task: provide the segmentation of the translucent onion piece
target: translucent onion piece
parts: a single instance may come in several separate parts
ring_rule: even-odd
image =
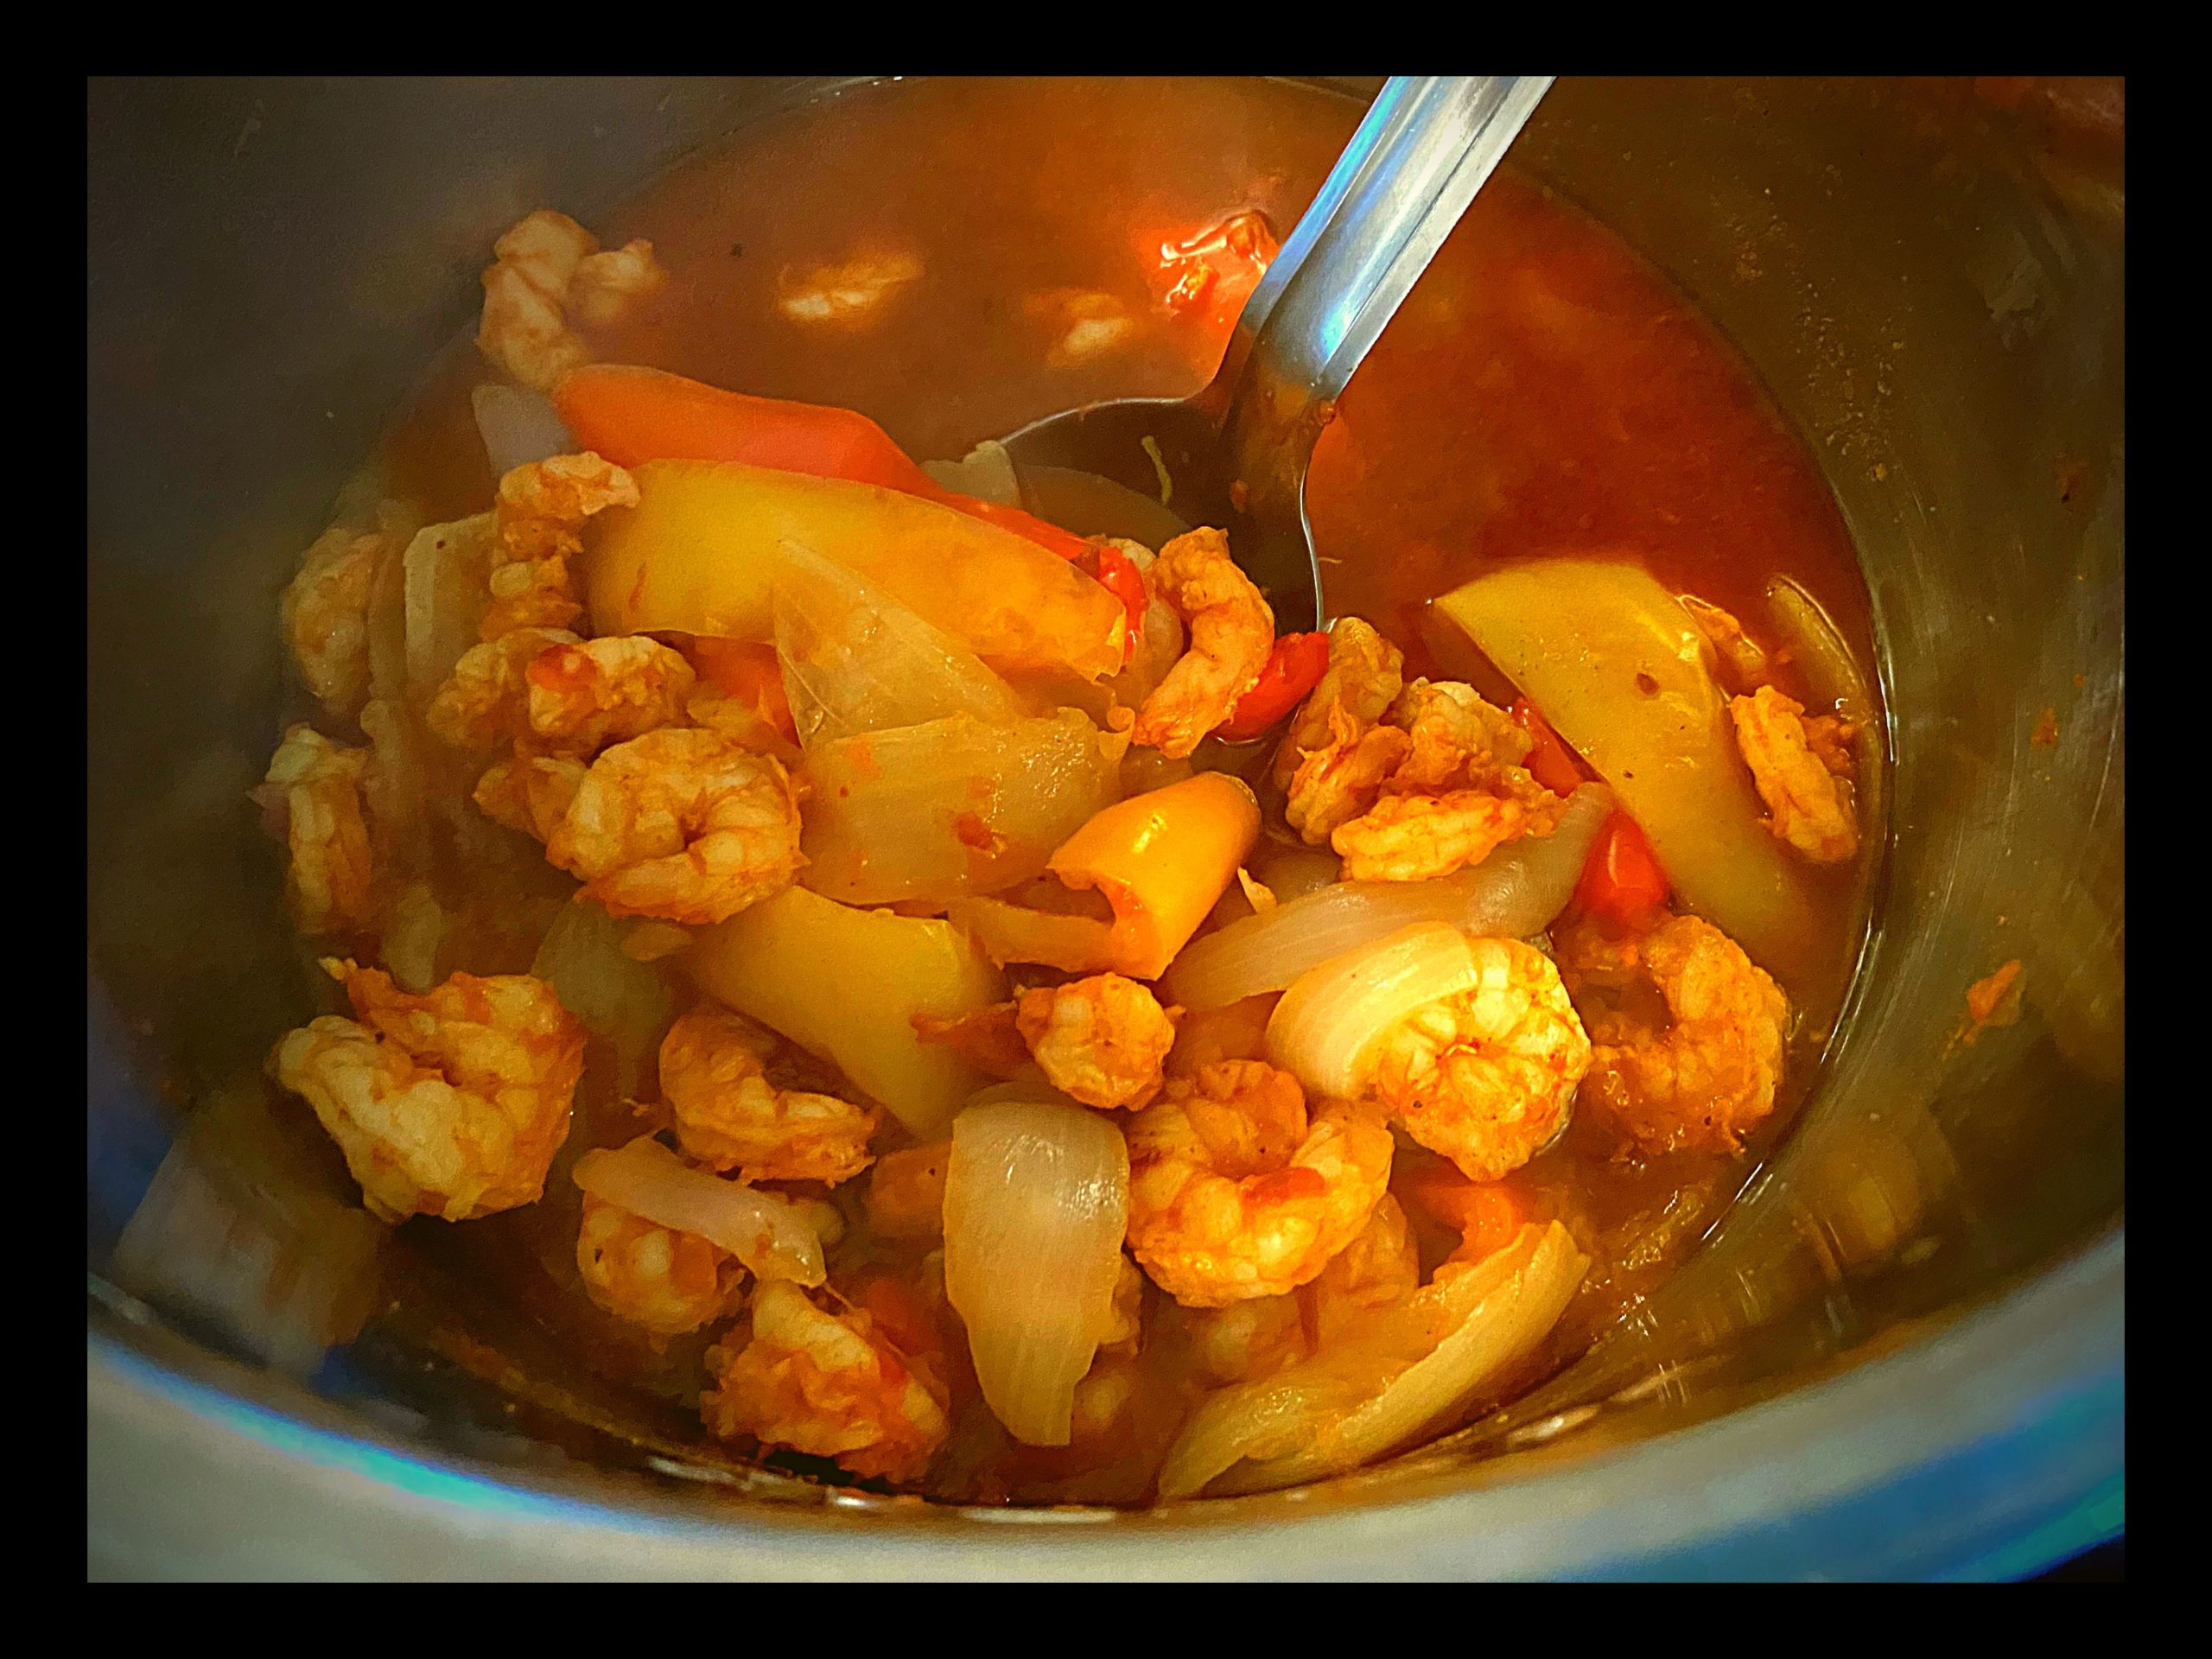
[[[479,626],[490,601],[489,582],[492,551],[496,536],[495,515],[488,512],[463,520],[426,526],[410,539],[404,556],[405,659],[410,696],[418,703],[428,700],[466,651],[477,643]]]
[[[627,1098],[642,1093],[645,1071],[673,1018],[674,999],[663,972],[650,963],[639,961],[622,949],[630,930],[595,904],[576,899],[562,906],[540,945],[529,972],[551,985],[561,1003],[591,1031],[612,1043],[616,1058],[618,1090]]]
[[[804,886],[842,902],[870,906],[917,899],[942,902],[967,894],[997,892],[1039,875],[1052,853],[1095,813],[1120,798],[1120,761],[1128,742],[1125,734],[1103,733],[1080,711],[1065,709],[1050,716],[994,726],[964,715],[814,744],[798,769],[810,791],[804,818]]]
[[[995,440],[984,440],[960,461],[933,461],[922,463],[923,470],[941,487],[992,504],[1020,506],[1020,490],[1016,471],[1006,447]]]
[[[575,444],[551,402],[537,391],[516,385],[494,383],[479,385],[471,393],[471,403],[493,476],[502,477],[513,468],[575,451]]]
[[[970,1105],[954,1122],[944,1199],[946,1295],[964,1322],[984,1402],[1014,1439],[1030,1446],[1065,1446],[1070,1441],[1073,1395],[1109,1326],[1127,1224],[1128,1159],[1121,1132],[1102,1115],[1063,1104],[1001,1100]]]
[[[1418,1008],[1478,984],[1479,976],[1466,936],[1449,924],[1432,921],[1414,924],[1332,959],[1299,976],[1278,1002],[1267,1027],[1267,1045],[1270,1058],[1295,1075],[1310,1091],[1345,1099],[1358,1096],[1365,1085],[1372,1046],[1390,1027]]]
[[[1520,838],[1499,847],[1477,867],[1449,877],[1412,882],[1337,882],[1223,928],[1188,944],[1161,979],[1165,995],[1188,1008],[1211,1007],[1288,987],[1303,973],[1343,953],[1418,922],[1443,922],[1474,936],[1527,938],[1545,930],[1571,898],[1597,833],[1613,806],[1606,788],[1590,783],[1576,791],[1550,836]]]
[[[1269,1490],[1357,1467],[1445,1427],[1493,1381],[1534,1350],[1555,1324],[1589,1265],[1560,1224],[1524,1226],[1510,1242],[1472,1265],[1446,1263],[1433,1282],[1402,1302],[1353,1317],[1318,1353],[1266,1378],[1217,1391],[1192,1414],[1167,1457],[1158,1484],[1162,1500],[1193,1497],[1208,1489],[1240,1492]]]
[[[965,714],[987,724],[1010,724],[1022,711],[1010,688],[966,646],[859,575],[787,540],[773,587],[774,638],[798,738],[803,746]]]
[[[648,1135],[616,1150],[597,1149],[586,1153],[576,1163],[573,1179],[582,1190],[661,1226],[700,1236],[734,1255],[761,1279],[787,1280],[809,1287],[821,1285],[826,1277],[821,1239],[800,1209],[779,1195],[691,1167]]]
[[[1858,723],[1856,786],[1861,819],[1868,825],[1879,824],[1881,778],[1881,736],[1876,721],[1877,709],[1866,678],[1837,626],[1805,589],[1788,577],[1776,577],[1766,588],[1770,613],[1794,652],[1813,696],[1834,704],[1839,712]]]

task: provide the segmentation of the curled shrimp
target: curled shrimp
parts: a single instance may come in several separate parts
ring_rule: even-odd
[[[322,1016],[283,1038],[272,1058],[278,1082],[305,1098],[340,1148],[372,1212],[392,1222],[419,1212],[461,1221],[535,1202],[541,1195],[550,1161],[568,1134],[572,1096],[582,1067],[585,1030],[545,982],[524,974],[484,977],[456,973],[424,995],[404,992],[383,971],[327,957],[321,966],[345,987],[355,1017]]]
[[[1782,1073],[1789,1007],[1783,992],[1726,935],[1697,917],[1672,918],[1629,949],[1598,939],[1593,930],[1564,929],[1557,941],[1578,995],[1586,1001],[1593,1046],[1582,1103],[1628,1142],[1652,1154],[1687,1149],[1736,1152],[1745,1134],[1771,1112]],[[1655,990],[1664,1011],[1648,1007]]]
[[[518,755],[514,760],[495,763],[481,774],[471,798],[490,819],[544,843],[557,831],[588,770],[585,762],[563,756]]]
[[[1128,1246],[1153,1281],[1186,1306],[1208,1306],[1287,1291],[1310,1281],[1364,1227],[1387,1183],[1393,1145],[1388,1129],[1378,1121],[1345,1103],[1326,1102],[1309,1117],[1302,1090],[1291,1075],[1260,1061],[1225,1061],[1205,1067],[1192,1078],[1173,1080],[1160,1100],[1133,1116],[1125,1131],[1131,1159]]]
[[[1286,798],[1286,820],[1310,845],[1329,845],[1337,830],[1368,813],[1408,753],[1410,740],[1404,731],[1388,725],[1363,726],[1347,709],[1329,711],[1330,736],[1321,746],[1306,753],[1291,776]]]
[[[488,581],[492,600],[480,624],[480,639],[488,641],[520,627],[565,628],[583,613],[568,561],[582,549],[582,529],[589,518],[610,507],[636,505],[640,497],[630,474],[591,452],[556,456],[513,468],[500,480],[495,503],[496,540]]]
[[[585,880],[584,893],[615,916],[645,916],[695,926],[715,923],[790,886],[804,861],[798,849],[800,824],[794,785],[778,761],[747,752],[715,733],[696,728],[664,728],[607,750],[592,764],[546,848],[549,860]]]
[[[1286,796],[1286,820],[1311,845],[1325,845],[1336,827],[1368,810],[1410,747],[1403,731],[1379,724],[1402,687],[1402,654],[1364,620],[1344,616],[1331,625],[1328,664],[1322,677],[1295,714],[1272,762],[1272,781]]]
[[[537,746],[556,752],[585,754],[664,726],[683,723],[696,677],[682,654],[644,635],[628,635],[556,644],[531,658],[526,666],[528,728]]]
[[[659,1050],[659,1078],[684,1153],[721,1172],[737,1168],[745,1180],[817,1180],[834,1185],[861,1172],[872,1160],[868,1146],[880,1122],[877,1109],[824,1094],[773,1087],[766,1072],[776,1045],[772,1034],[717,1004],[703,1001],[672,1024]]]
[[[747,1273],[736,1258],[700,1236],[655,1224],[594,1194],[585,1193],[575,1259],[587,1294],[600,1308],[659,1338],[684,1334],[735,1312]]]
[[[578,635],[561,628],[523,626],[474,645],[462,654],[429,702],[423,720],[432,733],[450,747],[475,753],[488,751],[530,734],[530,686],[526,671],[537,656],[548,650],[582,644]]]
[[[1533,741],[1508,715],[1461,682],[1433,682],[1422,677],[1404,687],[1388,711],[1389,722],[1408,734],[1408,753],[1389,784],[1392,792],[1417,793],[1513,781],[1504,769],[1519,767],[1529,753]]]
[[[918,1477],[949,1433],[943,1391],[899,1353],[869,1313],[856,1310],[832,1313],[817,1306],[806,1292],[784,1280],[760,1283],[753,1298],[749,1329],[742,1339],[709,1349],[705,1359],[715,1385],[701,1395],[702,1417],[709,1431],[722,1438],[750,1437],[759,1442],[833,1459],[853,1475],[906,1482]]]
[[[635,240],[619,250],[601,253],[597,238],[570,217],[551,210],[538,210],[517,223],[494,243],[494,263],[481,274],[485,299],[477,339],[480,352],[518,380],[541,391],[550,390],[562,374],[590,360],[589,348],[570,327],[570,318],[601,327],[617,321],[634,301],[658,289],[666,279],[647,241]]]
[[[288,850],[286,895],[289,910],[301,932],[312,936],[357,934],[373,931],[377,917],[376,862],[363,794],[371,761],[370,751],[338,745],[305,724],[291,726],[272,757],[257,798],[281,811]]]
[[[1680,601],[1719,659],[1728,668],[1737,684],[1748,692],[1768,683],[1770,670],[1766,652],[1749,637],[1738,618],[1722,607],[1692,595],[1681,595]]]
[[[1188,756],[1205,735],[1228,718],[1238,699],[1255,684],[1274,645],[1273,613],[1257,588],[1233,561],[1223,531],[1200,528],[1169,541],[1147,573],[1151,585],[1184,621],[1189,632],[1189,646],[1139,709],[1132,741],[1157,748],[1170,760]]]
[[[1291,1294],[1255,1299],[1217,1308],[1184,1310],[1181,1324],[1199,1368],[1213,1383],[1234,1383],[1262,1376],[1325,1344],[1356,1313],[1402,1300],[1420,1287],[1421,1269],[1418,1249],[1407,1214],[1396,1198],[1387,1192],[1377,1202],[1366,1226],[1308,1285]]]
[[[1449,1159],[1471,1180],[1494,1180],[1519,1167],[1554,1141],[1566,1128],[1576,1090],[1591,1065],[1591,1046],[1554,963],[1539,950],[1513,940],[1470,940],[1478,977],[1474,986],[1419,1008],[1386,1033],[1376,1046],[1371,1087],[1378,1101],[1418,1143]]]
[[[279,606],[283,632],[305,683],[327,712],[342,720],[357,715],[367,696],[371,681],[367,613],[379,562],[388,551],[386,538],[377,531],[363,534],[334,526],[308,549],[301,569],[286,588]]]
[[[1446,875],[1484,859],[1497,846],[1527,832],[1528,815],[1518,802],[1478,790],[1457,790],[1440,796],[1388,795],[1359,817],[1340,825],[1331,836],[1331,847],[1342,856],[1344,878],[1359,880],[1416,880]]]
[[[1162,1086],[1164,1061],[1173,1043],[1179,1011],[1165,1010],[1147,986],[1109,972],[1056,987],[1032,988],[1017,999],[1015,1027],[1048,1081],[1074,1099],[1098,1108],[1141,1107]]]
[[[1802,705],[1766,685],[1750,696],[1737,696],[1730,704],[1739,749],[1770,813],[1769,829],[1803,858],[1817,864],[1849,859],[1858,849],[1858,831],[1848,787],[1811,747]],[[1823,730],[1823,746],[1832,756],[1843,753],[1832,730]]]

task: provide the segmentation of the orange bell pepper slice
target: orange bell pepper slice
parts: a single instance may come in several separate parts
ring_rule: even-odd
[[[1278,636],[1256,683],[1238,700],[1229,718],[1215,733],[1230,742],[1257,737],[1290,713],[1318,684],[1329,666],[1329,638],[1325,631]]]

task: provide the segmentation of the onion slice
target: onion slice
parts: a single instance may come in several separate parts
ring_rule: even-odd
[[[536,391],[502,383],[487,383],[473,389],[470,403],[493,475],[500,479],[514,468],[575,451],[576,444],[551,402]]]
[[[1073,1395],[1109,1324],[1127,1226],[1128,1166],[1122,1133],[1100,1114],[1033,1097],[982,1101],[966,1107],[954,1122],[944,1204],[945,1294],[967,1326],[970,1352],[986,1404],[1015,1440],[1032,1446],[1066,1446],[1071,1437]]]
[[[616,1149],[593,1149],[577,1160],[572,1178],[582,1190],[661,1226],[699,1236],[733,1255],[762,1280],[787,1280],[808,1287],[822,1285],[826,1276],[821,1238],[800,1211],[780,1196],[690,1166],[648,1135]]]
[[[1333,957],[1417,923],[1442,923],[1477,937],[1526,938],[1546,929],[1568,902],[1613,799],[1603,785],[1586,784],[1573,791],[1555,830],[1548,836],[1520,838],[1502,845],[1471,870],[1427,881],[1340,881],[1230,925],[1187,945],[1160,981],[1163,995],[1189,1009],[1220,1007],[1256,995],[1286,989],[1300,976]]]
[[[1363,1091],[1375,1046],[1388,1031],[1413,1012],[1438,1000],[1476,987],[1481,979],[1466,935],[1446,922],[1424,922],[1413,925],[1330,960],[1302,976],[1286,991],[1269,1019],[1266,1037],[1269,1058],[1295,1076],[1309,1091],[1339,1098],[1355,1098]]]
[[[1167,1457],[1158,1484],[1161,1500],[1193,1497],[1212,1486],[1224,1492],[1262,1491],[1350,1469],[1412,1444],[1446,1425],[1489,1384],[1536,1348],[1555,1324],[1589,1266],[1560,1223],[1526,1225],[1504,1246],[1471,1264],[1446,1263],[1434,1281],[1404,1301],[1355,1316],[1318,1353],[1264,1379],[1216,1392],[1191,1415]]]

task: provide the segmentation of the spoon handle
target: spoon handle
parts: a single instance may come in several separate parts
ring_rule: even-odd
[[[1227,391],[1227,434],[1243,476],[1266,493],[1265,480],[1299,477],[1326,411],[1548,89],[1553,77],[1392,77],[1381,89],[1338,161],[1245,306],[1215,396]]]

